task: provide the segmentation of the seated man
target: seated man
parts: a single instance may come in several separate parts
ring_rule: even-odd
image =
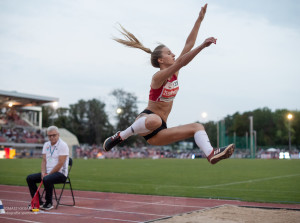
[[[42,179],[46,193],[45,200],[47,201],[43,204],[40,196],[40,201],[41,209],[45,210],[49,210],[53,208],[52,201],[53,188],[53,184],[60,183],[64,183],[68,174],[69,150],[67,145],[59,136],[59,132],[57,126],[50,126],[47,130],[48,139],[51,140],[44,144],[42,153],[43,157],[41,165],[41,173],[30,174],[27,178],[27,183],[32,197],[33,197],[37,189],[36,183],[40,183]]]

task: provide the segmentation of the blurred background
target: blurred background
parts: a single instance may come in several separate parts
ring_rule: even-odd
[[[106,137],[130,125],[138,114],[147,106],[150,81],[152,76],[157,70],[151,67],[149,55],[142,51],[124,47],[112,40],[113,36],[120,36],[118,30],[120,23],[139,38],[145,46],[153,49],[160,43],[167,45],[176,55],[180,54],[186,39],[203,5],[208,2],[207,13],[200,29],[196,45],[200,45],[207,37],[213,36],[218,39],[217,44],[205,49],[187,66],[180,71],[179,78],[180,89],[168,120],[168,127],[195,122],[203,123],[214,147],[235,143],[238,148],[233,157],[240,158],[299,158],[300,140],[299,60],[300,44],[300,2],[295,0],[260,1],[242,2],[237,0],[177,1],[160,1],[156,0],[148,2],[112,0],[108,2],[92,0],[63,1],[13,0],[1,0],[0,5],[0,114],[1,118],[0,143],[0,157],[39,157],[43,143],[47,140],[44,129],[51,125],[56,125],[60,128],[61,136],[68,144],[74,157],[91,158],[142,157],[155,157],[197,158],[204,156],[191,139],[162,147],[149,146],[141,137],[132,137],[117,149],[103,154],[102,144]]]

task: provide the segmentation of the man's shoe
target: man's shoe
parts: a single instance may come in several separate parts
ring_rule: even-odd
[[[53,207],[52,203],[46,203],[40,208],[43,210],[49,210],[53,208]]]
[[[231,144],[226,147],[216,148],[218,149],[213,149],[212,153],[207,157],[208,161],[212,164],[215,164],[220,161],[220,160],[229,158],[234,152],[235,146],[234,144]]]
[[[120,136],[120,132],[119,130],[116,134],[108,138],[104,141],[103,148],[106,152],[110,151],[112,148],[118,144],[123,141]]]

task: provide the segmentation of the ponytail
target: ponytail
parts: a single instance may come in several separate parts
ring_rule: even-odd
[[[124,39],[116,38],[112,38],[116,41],[126,46],[133,48],[138,48],[150,54],[152,53],[151,49],[145,47],[133,34],[126,30],[123,26],[119,24],[122,30],[122,31],[119,30],[121,34],[125,37],[125,41]]]
[[[153,67],[160,68],[160,63],[159,65],[158,59],[161,58],[162,48],[164,48],[166,46],[162,44],[156,47],[152,53],[151,49],[145,47],[133,34],[126,30],[123,26],[119,24],[122,30],[122,31],[119,30],[121,34],[126,38],[124,39],[116,38],[112,38],[116,41],[126,46],[133,48],[137,48],[142,50],[150,54],[151,54],[151,63]]]

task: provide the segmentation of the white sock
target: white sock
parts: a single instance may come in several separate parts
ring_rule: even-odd
[[[145,132],[151,131],[146,128],[145,123],[146,117],[142,117],[137,120],[129,127],[125,130],[120,133],[121,138],[124,140],[133,135],[136,134],[147,133]]]
[[[196,143],[200,149],[204,152],[207,157],[210,155],[213,150],[213,147],[211,145],[207,134],[206,131],[202,130],[198,130],[194,135],[194,138]]]

